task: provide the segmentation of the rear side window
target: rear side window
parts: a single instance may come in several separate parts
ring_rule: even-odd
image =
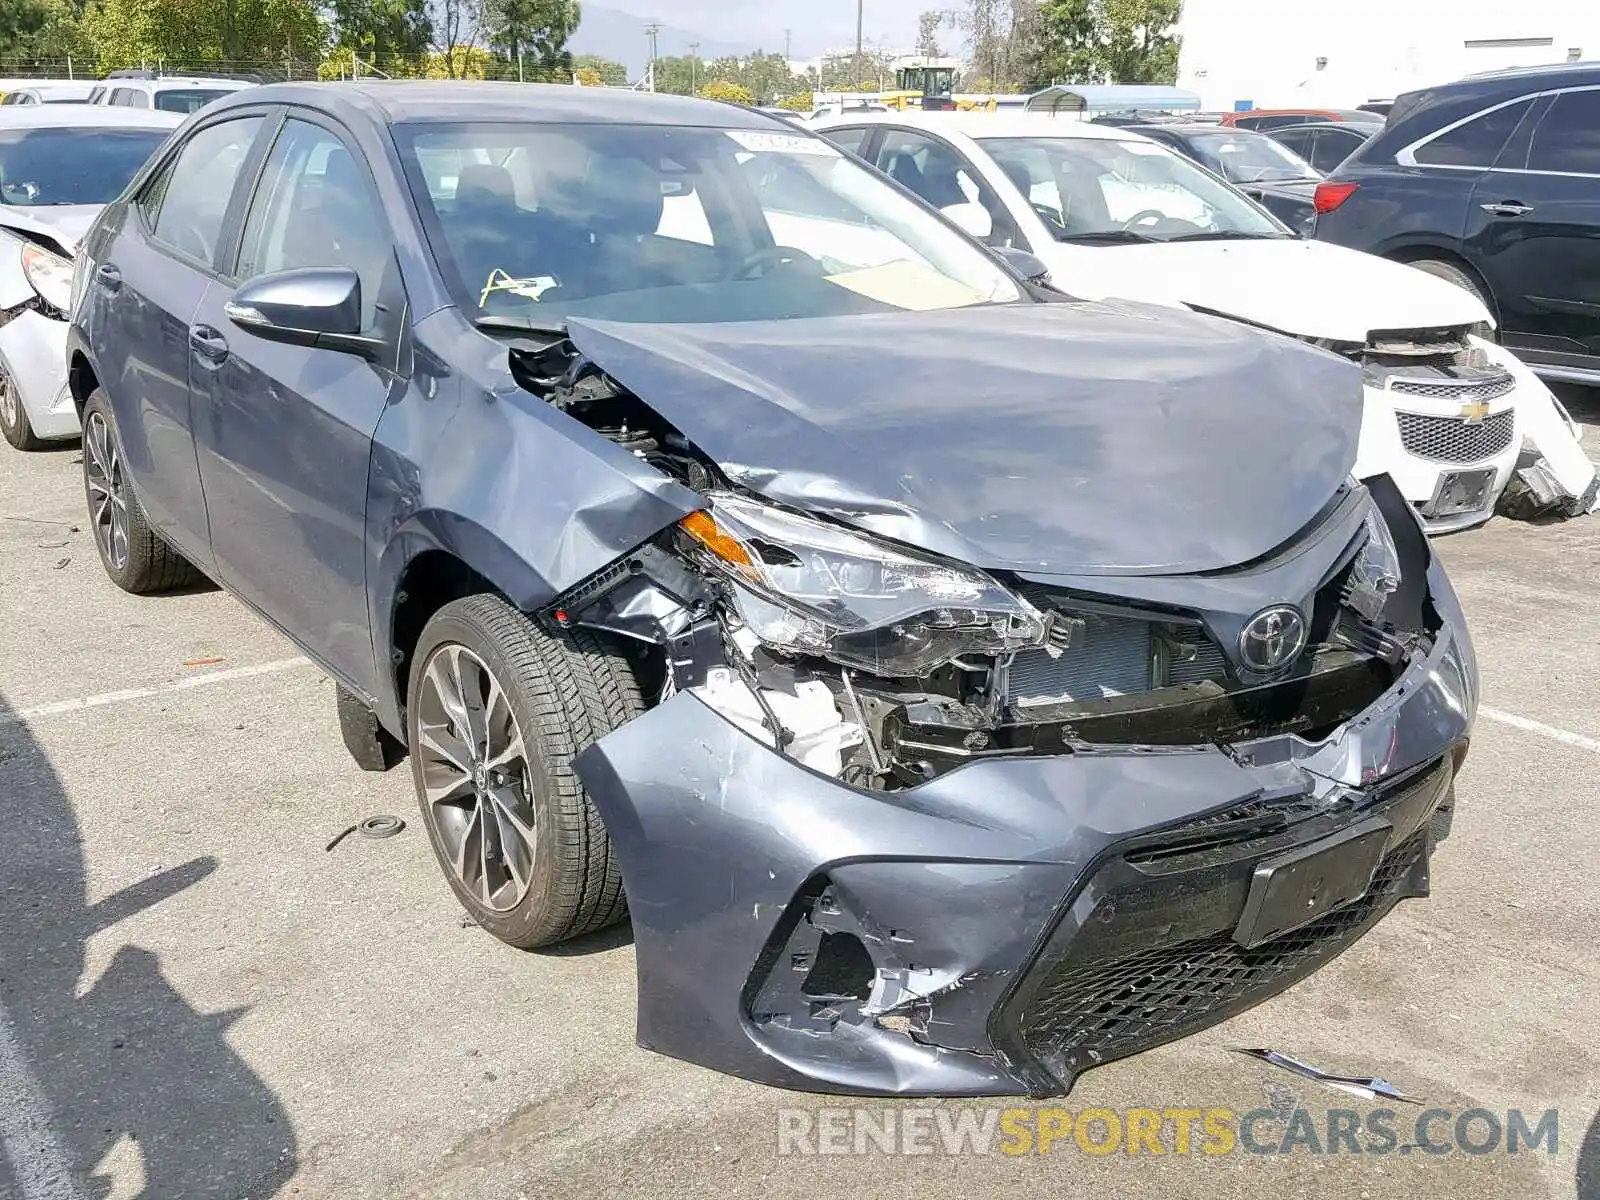
[[[234,185],[263,120],[254,116],[227,121],[202,129],[187,140],[174,161],[140,201],[161,192],[153,228],[154,237],[187,255],[210,264],[217,247]]]
[[[1423,165],[1490,168],[1530,107],[1533,100],[1525,99],[1493,109],[1435,137],[1414,149],[1414,161]]]
[[[869,128],[860,126],[823,131],[822,136],[843,150],[858,156],[869,132]]]
[[[1531,170],[1600,175],[1600,91],[1580,91],[1560,94],[1555,99],[1552,107],[1534,132],[1528,164]]]
[[[161,110],[184,114],[192,113],[211,101],[230,94],[230,89],[183,88],[166,90],[156,93],[155,107]]]

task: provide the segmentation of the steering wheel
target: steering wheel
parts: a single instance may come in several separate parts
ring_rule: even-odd
[[[1158,210],[1146,209],[1137,213],[1123,224],[1124,230],[1132,230],[1136,226],[1142,226],[1146,228],[1153,228],[1165,222],[1168,218],[1166,214]]]
[[[747,255],[724,277],[724,281],[740,281],[751,280],[763,276],[775,267],[802,262],[821,273],[821,265],[815,258],[794,248],[779,246],[768,246],[759,248]]]

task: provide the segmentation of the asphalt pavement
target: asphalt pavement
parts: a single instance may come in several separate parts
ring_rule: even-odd
[[[462,919],[415,821],[397,838],[329,840],[369,814],[416,815],[408,773],[361,774],[340,745],[330,683],[269,627],[214,588],[154,599],[124,596],[105,579],[86,526],[77,448],[0,456],[0,1016],[0,1197],[568,1197],[621,1196],[904,1197],[914,1188],[967,1197],[1600,1197],[1600,936],[1600,822],[1600,607],[1594,600],[1600,517],[1534,527],[1500,520],[1437,544],[1463,596],[1484,676],[1484,709],[1458,789],[1459,816],[1434,862],[1431,899],[1406,902],[1352,950],[1289,992],[1218,1028],[1085,1075],[1062,1109],[1270,1111],[1255,1144],[1274,1151],[1298,1108],[1326,1135],[1327,1110],[1395,1108],[1407,1130],[1417,1108],[1355,1098],[1227,1052],[1234,1045],[1271,1047],[1318,1065],[1384,1079],[1450,1114],[1558,1114],[1558,1136],[1521,1153],[1325,1152],[1299,1145],[1290,1153],[1091,1153],[1066,1138],[1049,1153],[780,1153],[779,1122],[830,1121],[818,1109],[863,1110],[865,1120],[988,1118],[1005,1105],[829,1099],[760,1088],[635,1047],[633,952],[625,929],[540,955],[511,951]],[[1600,458],[1600,402],[1568,394]]]

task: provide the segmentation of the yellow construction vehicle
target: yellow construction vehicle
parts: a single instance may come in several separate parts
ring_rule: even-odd
[[[946,66],[906,66],[896,70],[896,89],[879,95],[879,100],[889,108],[898,111],[917,109],[935,111],[955,109],[956,105],[952,97],[955,73],[954,67]]]

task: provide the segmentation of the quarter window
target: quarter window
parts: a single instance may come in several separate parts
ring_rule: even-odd
[[[335,134],[309,122],[289,119],[275,142],[251,205],[240,248],[238,275],[243,278],[304,267],[349,267],[360,277],[364,329],[372,328],[383,275],[392,257],[392,240],[359,162]]]
[[[829,130],[822,133],[823,137],[845,151],[859,156],[863,145],[870,131],[868,127],[861,126]]]
[[[1575,91],[1558,95],[1548,113],[1538,124],[1533,136],[1528,165],[1531,170],[1600,175],[1600,91]]]
[[[179,251],[209,264],[215,254],[234,185],[263,120],[259,117],[245,117],[202,128],[186,141],[172,165],[141,199],[141,207],[153,198],[155,214],[154,237]]]
[[[1503,148],[1526,114],[1533,101],[1529,99],[1505,105],[1487,112],[1437,136],[1417,148],[1414,153],[1415,162],[1425,165],[1488,168],[1492,166]]]

